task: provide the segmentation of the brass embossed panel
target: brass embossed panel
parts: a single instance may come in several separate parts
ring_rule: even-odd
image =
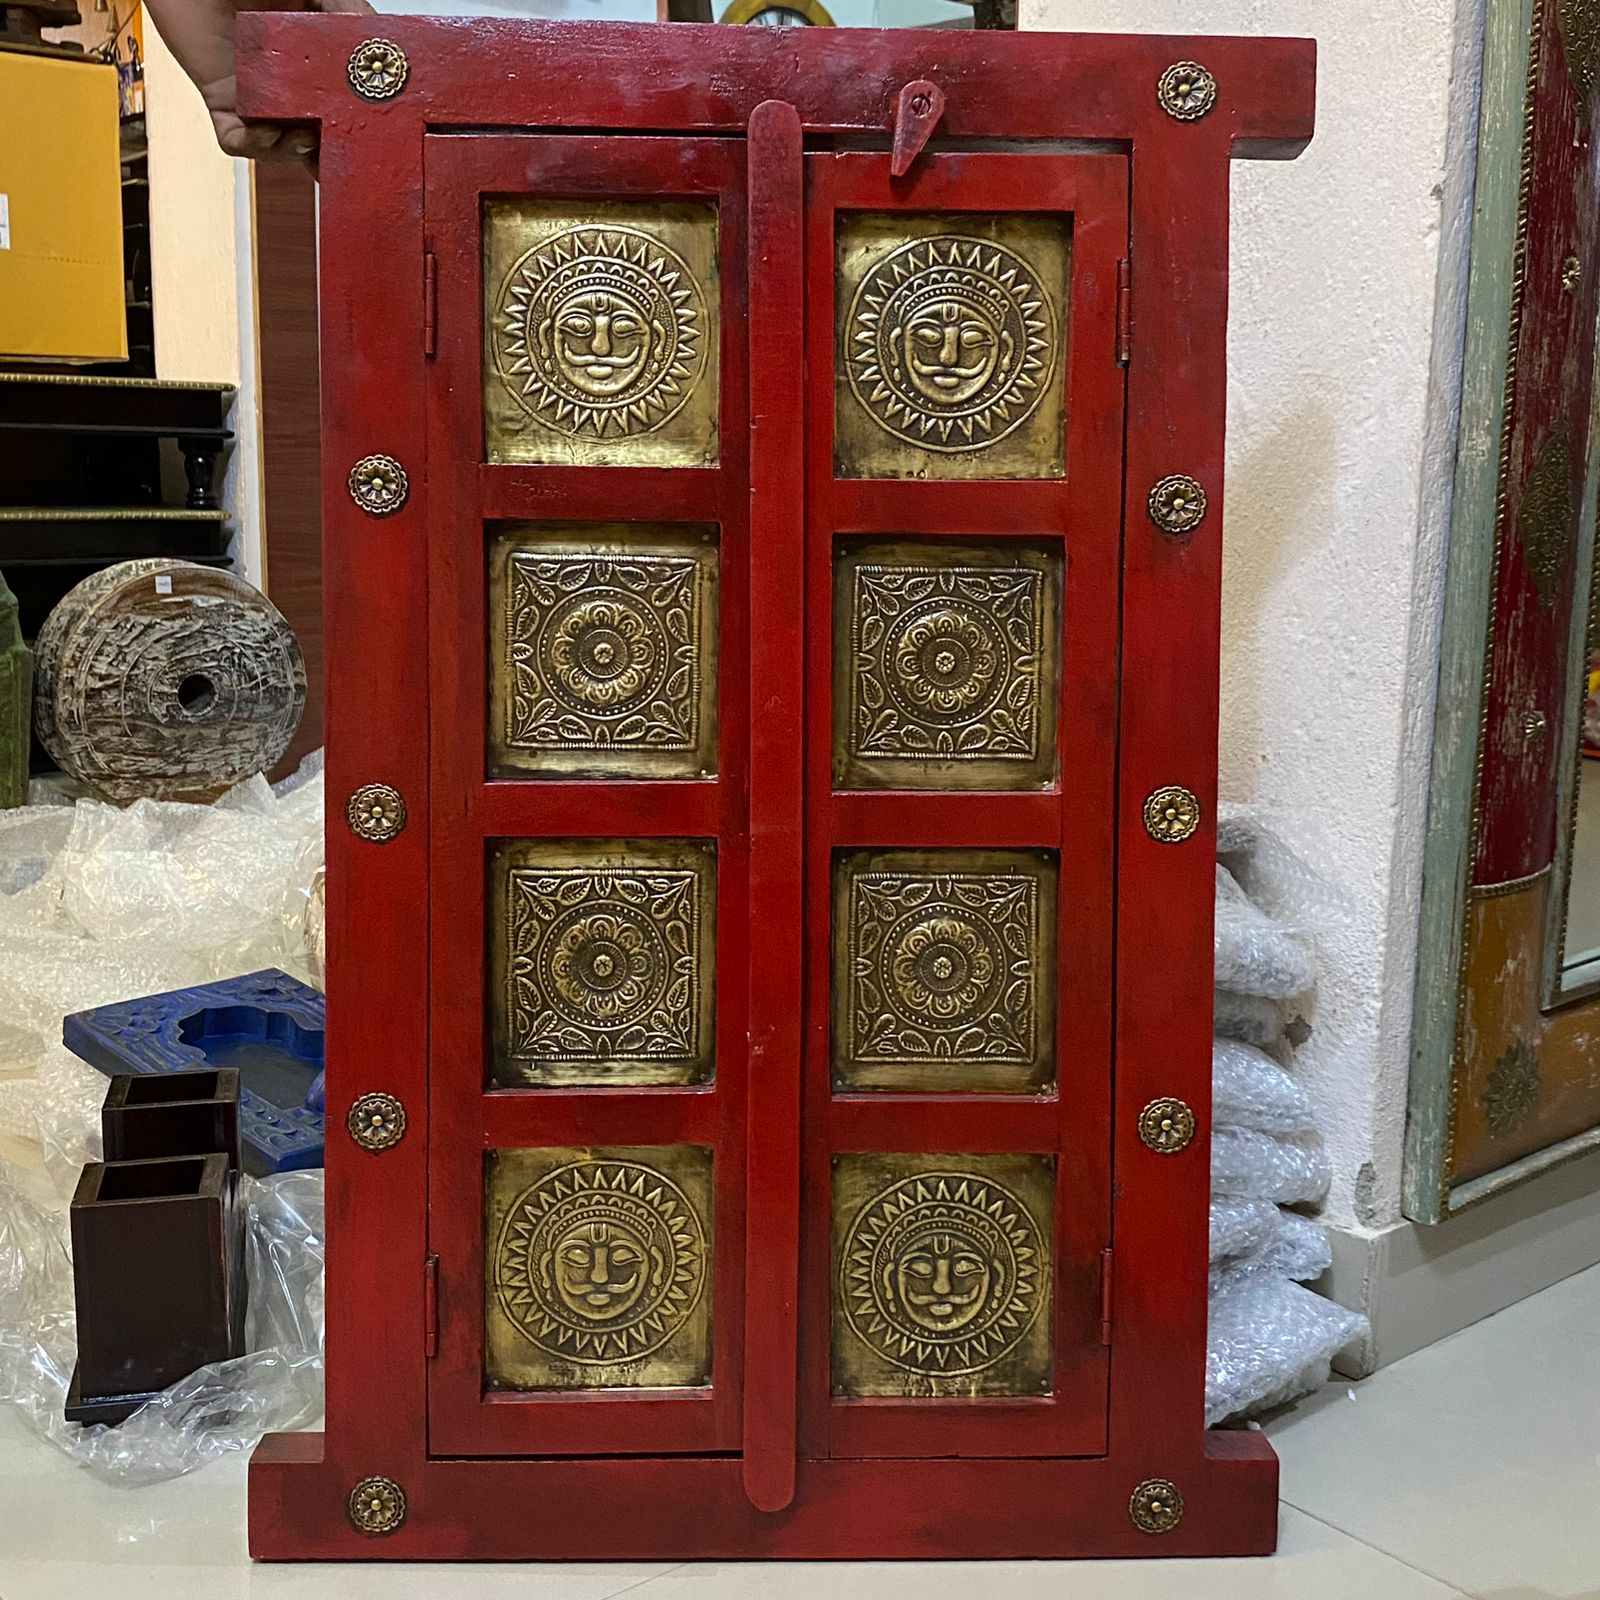
[[[1065,218],[1010,215],[842,214],[836,242],[836,470],[841,477],[934,478],[1038,478],[1064,476],[1064,382],[1071,230]]]
[[[1042,787],[1054,779],[1060,647],[1060,561],[1056,553],[1018,545],[960,546],[940,540],[848,545],[836,563],[834,636],[835,782],[839,787],[945,789]]]
[[[835,863],[833,922],[834,960],[833,1076],[836,1086],[847,1089],[1037,1091],[1054,1078],[1056,864],[1047,852],[956,850],[852,852]]]
[[[704,1386],[711,1379],[712,1217],[712,1152],[702,1146],[672,1146],[498,1150],[488,1153],[486,1180],[486,1360],[489,1383],[494,1387],[530,1390]]]
[[[719,372],[717,230],[716,209],[708,204],[495,199],[484,205],[484,407],[488,458],[491,462],[641,466],[703,465],[717,459]]]
[[[1052,1389],[1053,1158],[1045,1155],[926,1155],[854,1153],[833,1158],[833,1390],[836,1395],[929,1398],[1048,1394]]]
[[[504,531],[492,546],[490,566],[490,775],[666,778],[708,776],[716,766],[717,547],[714,530],[623,525],[572,525]]]
[[[493,1058],[491,1078],[498,1086],[691,1084],[710,1081],[714,1056],[715,854],[711,842],[669,840],[499,841],[491,858],[488,926]]]

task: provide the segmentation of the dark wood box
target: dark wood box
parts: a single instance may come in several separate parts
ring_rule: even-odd
[[[223,1154],[232,1173],[239,1170],[239,1071],[232,1068],[155,1074],[118,1074],[112,1077],[103,1105],[101,1117],[104,1161],[110,1163],[213,1154]]]
[[[242,1216],[235,1179],[223,1154],[92,1164],[85,1168],[70,1208],[79,1358],[65,1408],[69,1421],[116,1424],[164,1389],[201,1367],[243,1354],[246,1294],[242,1244]]]

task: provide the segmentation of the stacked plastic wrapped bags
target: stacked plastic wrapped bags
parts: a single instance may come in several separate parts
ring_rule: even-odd
[[[1316,914],[1311,903],[1297,908],[1310,914],[1294,923],[1270,916],[1248,896],[1226,864],[1217,866],[1215,955],[1216,971],[1210,1253],[1210,1299],[1206,1409],[1207,1425],[1286,1402],[1324,1382],[1332,1356],[1366,1331],[1365,1319],[1300,1286],[1327,1271],[1332,1256],[1322,1227],[1292,1208],[1320,1202],[1332,1178],[1309,1097],[1284,1064],[1305,1027],[1299,1010],[1315,983],[1314,946],[1306,925]],[[1219,844],[1225,859],[1244,870],[1262,850],[1278,850],[1276,881],[1282,886],[1286,859],[1271,839],[1242,821],[1222,829]],[[1305,885],[1290,863],[1288,878]]]
[[[275,966],[314,981],[323,833],[323,788],[318,757],[276,789],[256,777],[209,806],[142,800],[123,808],[88,800],[0,811],[0,1401],[14,1401],[33,1430],[90,1467],[124,1481],[146,1481],[191,1471],[224,1452],[250,1448],[264,1432],[306,1425],[320,1412],[322,1357],[322,1175],[320,1170],[240,1181],[249,1216],[247,1356],[196,1372],[117,1428],[68,1425],[62,1410],[76,1352],[66,1208],[82,1165],[99,1157],[99,1111],[108,1080],[60,1046],[63,1016],[72,1011]]]

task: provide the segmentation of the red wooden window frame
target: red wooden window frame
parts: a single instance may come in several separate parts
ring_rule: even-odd
[[[1294,156],[1311,137],[1315,48],[1306,40],[718,28],[351,16],[245,15],[238,23],[243,114],[320,125],[325,584],[328,650],[329,911],[327,1432],[264,1440],[251,1467],[251,1547],[259,1557],[424,1559],[1175,1555],[1266,1551],[1275,1541],[1276,1461],[1260,1436],[1203,1431],[1210,985],[1230,158]],[[781,316],[798,292],[803,153],[841,135],[887,142],[901,88],[927,78],[944,93],[944,140],[1103,140],[1129,155],[1132,359],[1128,371],[1121,599],[1122,680],[1117,687],[1115,1062],[1111,1117],[1115,1268],[1107,1448],[1104,1456],[876,1461],[819,1457],[796,1444],[794,1346],[770,1333],[794,1326],[798,1292],[778,1253],[751,1259],[743,1437],[729,1452],[649,1457],[438,1457],[428,1434],[430,737],[440,728],[426,649],[432,595],[427,533],[440,486],[429,479],[425,153],[429,133],[476,129],[740,135],[759,184],[750,186],[752,447],[757,582],[799,585],[800,420],[763,396],[761,374],[798,355],[795,319]],[[797,927],[772,918],[751,941],[751,961],[781,968],[773,1000],[751,1011],[752,1086],[746,1225],[757,1229],[792,1214],[798,1175],[780,1115],[799,1106],[799,1044],[784,1026],[798,966]],[[784,795],[797,767],[801,706],[781,692],[784,636],[750,639],[754,745],[773,758],[752,788],[751,885],[780,907],[799,904],[802,862]],[[409,501],[382,521],[363,517],[344,489],[352,463],[375,450],[396,456],[412,475]],[[1201,479],[1211,508],[1195,536],[1171,540],[1142,515],[1151,485],[1180,470]],[[344,828],[337,799],[374,780],[400,788],[410,813],[404,833],[379,846]],[[397,1095],[412,1115],[405,1139],[376,1155],[338,1131],[353,1100],[373,1088]],[[1155,843],[1140,820],[1144,796],[1174,781],[1195,791],[1208,822],[1181,848]],[[1182,1157],[1154,1155],[1137,1140],[1138,1112],[1160,1094],[1189,1100],[1202,1135]],[[409,68],[398,93],[378,103],[356,95],[347,64],[374,35],[403,49]],[[1163,72],[1182,61],[1200,61],[1218,85],[1215,105],[1197,120],[1170,116],[1156,94]],[[351,1521],[351,1491],[375,1473],[401,1488],[406,1512],[375,1538]],[[1134,1488],[1157,1477],[1179,1486],[1183,1519],[1157,1539],[1129,1517]]]

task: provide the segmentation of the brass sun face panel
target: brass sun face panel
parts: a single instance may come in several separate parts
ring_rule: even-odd
[[[836,1088],[851,1090],[1036,1092],[1054,1081],[1056,862],[1047,852],[955,850],[853,851],[835,863],[833,906],[834,975],[833,1078]]]
[[[924,478],[1044,478],[1064,476],[1064,384],[1071,229],[1064,218],[1014,215],[862,213],[841,215],[836,242],[836,472],[843,477]]]
[[[490,1386],[522,1390],[699,1387],[711,1380],[712,1212],[712,1152],[702,1146],[674,1145],[645,1147],[516,1149],[489,1152],[486,1176],[486,1356]]]
[[[663,779],[710,775],[716,764],[716,687],[718,555],[714,530],[618,525],[571,525],[507,530],[494,541],[490,561],[490,695],[488,740],[491,775]]]
[[[934,1399],[1002,1395],[1037,1396],[1051,1392],[1053,1158],[1042,1155],[921,1155],[863,1153],[837,1155],[833,1162],[833,1393],[847,1397],[886,1396]]]
[[[840,788],[1015,789],[1043,787],[1054,779],[1060,648],[1060,559],[1056,553],[1017,545],[959,546],[940,541],[904,541],[846,546],[835,563],[834,638],[834,781]]]
[[[696,466],[716,461],[718,432],[719,319],[716,211],[709,204],[498,199],[484,205],[484,405],[488,460],[497,463],[639,466]]]
[[[490,860],[489,966],[491,993],[492,1081],[498,1086],[640,1086],[703,1083],[712,1078],[714,1055],[715,854],[711,842],[667,840],[542,841],[499,841]]]

